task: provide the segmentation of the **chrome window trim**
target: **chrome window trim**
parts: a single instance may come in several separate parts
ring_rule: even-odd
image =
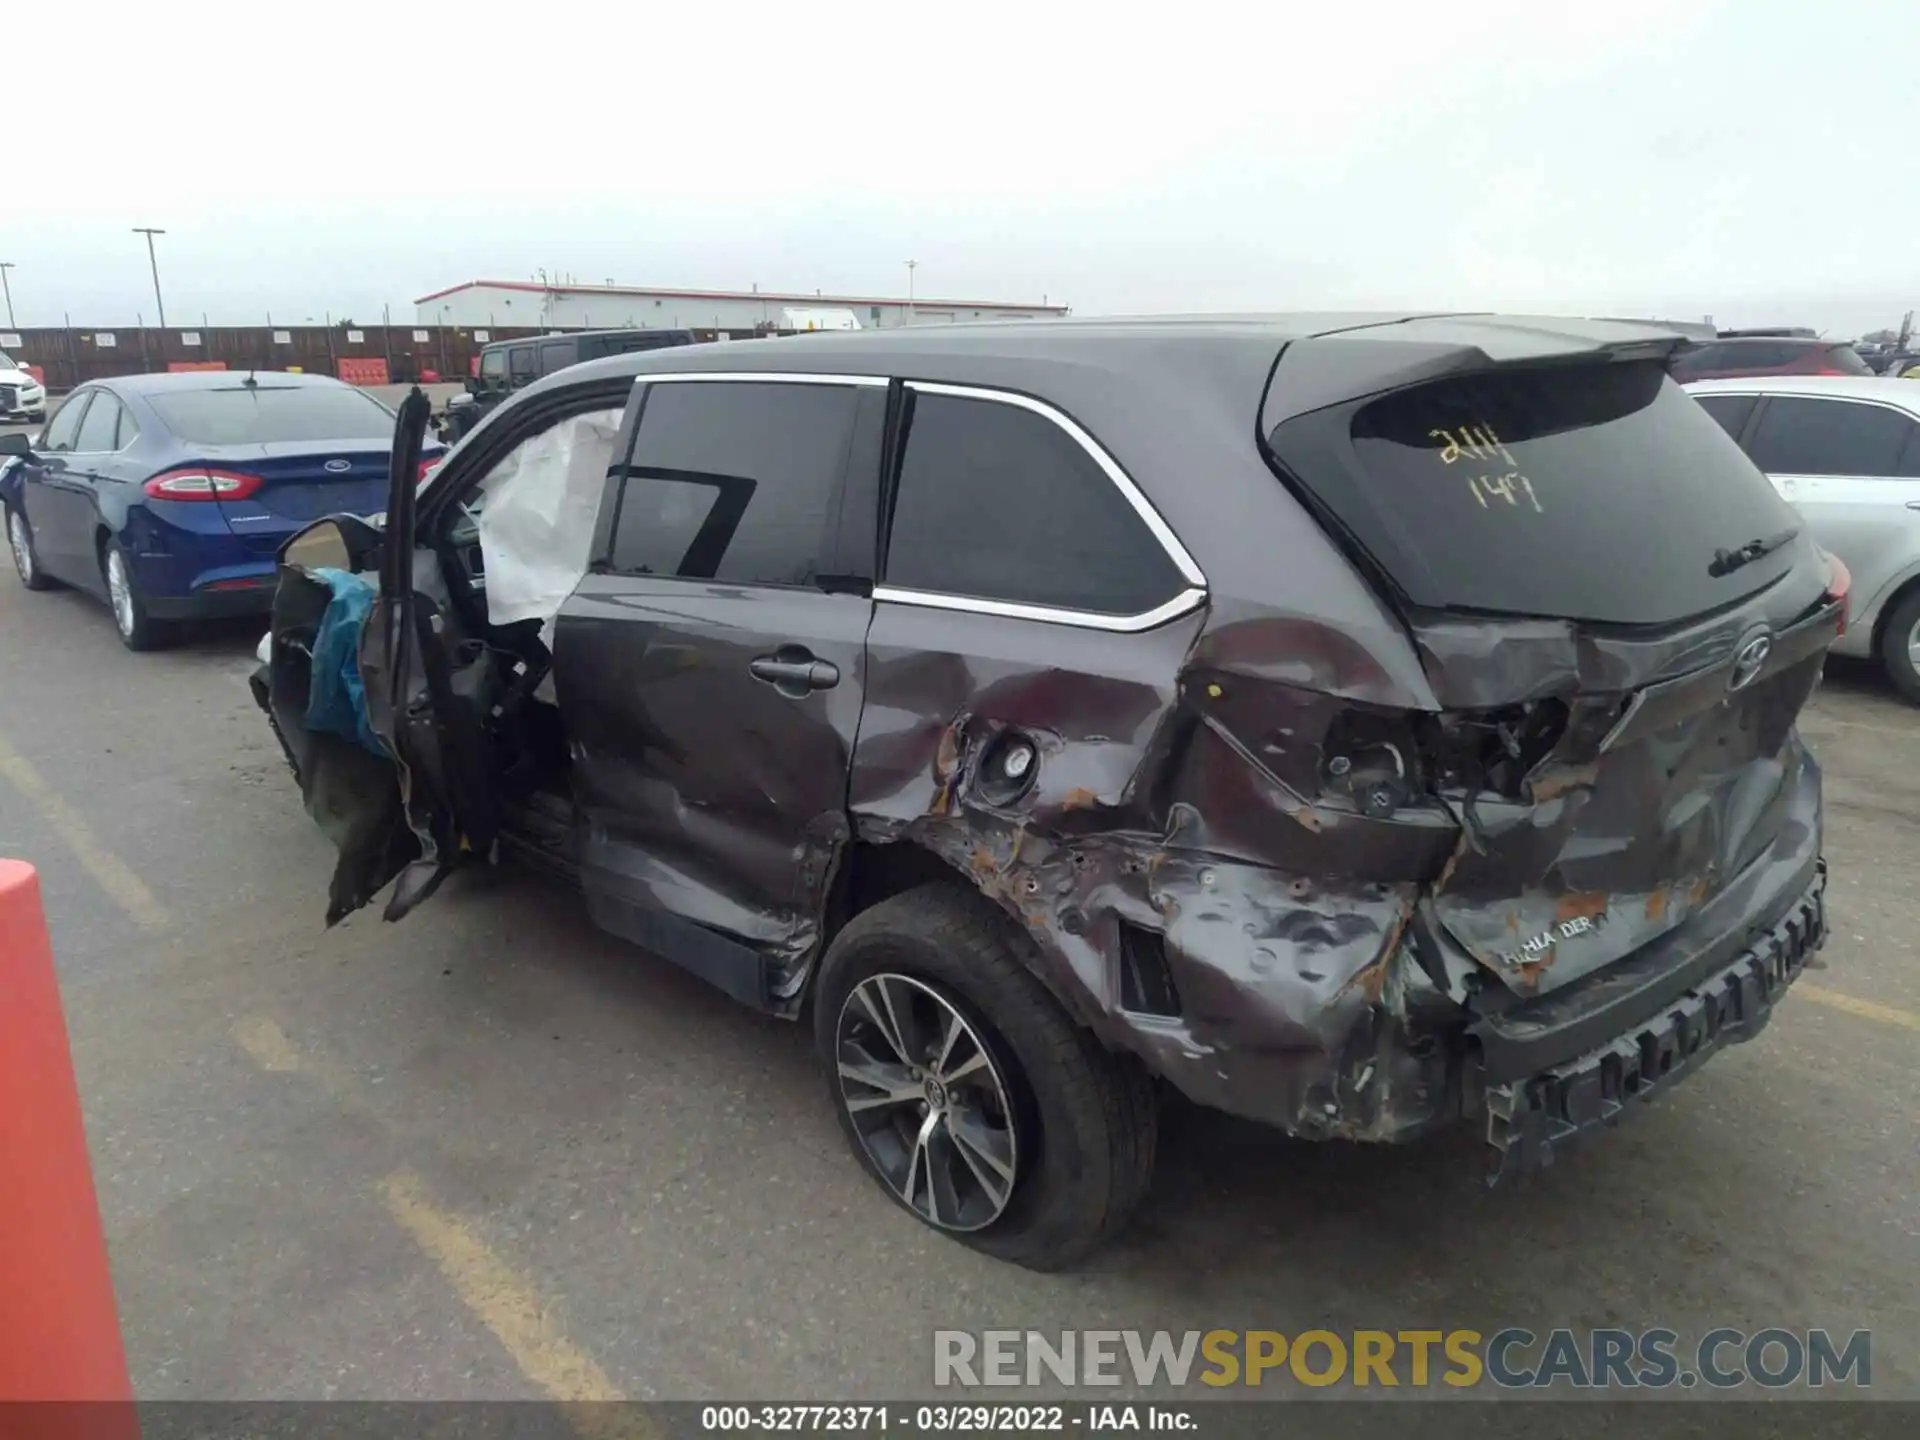
[[[1903,403],[1881,398],[1837,393],[1819,394],[1796,390],[1767,390],[1763,391],[1728,391],[1706,392],[1693,398],[1712,398],[1716,395],[1735,395],[1750,394],[1759,399],[1803,399],[1823,402],[1867,406],[1888,410],[1920,425],[1920,405],[1912,408]]]
[[[1190,587],[1154,609],[1127,617],[1039,606],[879,585],[871,593],[875,601],[1063,625],[1119,633],[1134,633],[1150,630],[1201,607],[1208,598],[1206,590]]]
[[[1095,461],[1151,532],[1190,586],[1204,590],[1207,582],[1203,572],[1169,526],[1112,456],[1068,415],[1048,403],[1017,392],[974,386],[907,380],[903,383],[913,391],[1010,405],[1040,415],[1062,429]]]
[[[711,381],[745,383],[754,382],[883,387],[891,384],[887,378],[865,375],[846,375],[810,372],[787,372],[716,371],[712,372],[684,372],[642,373],[634,377],[636,388],[655,383]]]

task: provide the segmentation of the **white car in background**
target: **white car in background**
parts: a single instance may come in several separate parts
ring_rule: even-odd
[[[1697,381],[1685,387],[1713,416],[1803,516],[1815,542],[1839,558],[1851,574],[1852,614],[1833,652],[1878,660],[1902,695],[1920,704],[1920,383],[1874,376],[1782,376]]]
[[[46,392],[43,385],[4,352],[0,352],[0,422],[20,420],[41,424],[46,418]]]

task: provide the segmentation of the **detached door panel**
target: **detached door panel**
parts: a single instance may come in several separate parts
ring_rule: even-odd
[[[630,464],[621,480],[604,560],[562,607],[554,641],[554,678],[572,758],[583,888],[598,924],[677,961],[746,1003],[779,1010],[794,1004],[819,937],[821,902],[845,837],[848,775],[864,696],[864,650],[873,601],[835,575],[841,500],[856,432],[881,423],[882,404],[861,405],[861,388],[840,382],[677,381],[648,385]]]

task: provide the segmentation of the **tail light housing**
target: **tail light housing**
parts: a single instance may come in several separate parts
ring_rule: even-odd
[[[258,492],[263,482],[258,475],[199,466],[191,466],[163,472],[147,480],[143,486],[144,493],[151,499],[189,502],[213,502],[245,499]]]
[[[1839,605],[1839,625],[1838,634],[1845,634],[1850,615],[1850,596],[1851,580],[1850,571],[1838,557],[1828,552],[1826,558],[1829,569],[1824,598],[1825,605]]]

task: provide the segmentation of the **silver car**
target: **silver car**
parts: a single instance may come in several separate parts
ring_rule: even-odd
[[[1686,387],[1802,514],[1816,543],[1838,557],[1851,573],[1852,615],[1833,652],[1877,659],[1902,694],[1920,704],[1920,383],[1883,377],[1763,376],[1697,382]]]

